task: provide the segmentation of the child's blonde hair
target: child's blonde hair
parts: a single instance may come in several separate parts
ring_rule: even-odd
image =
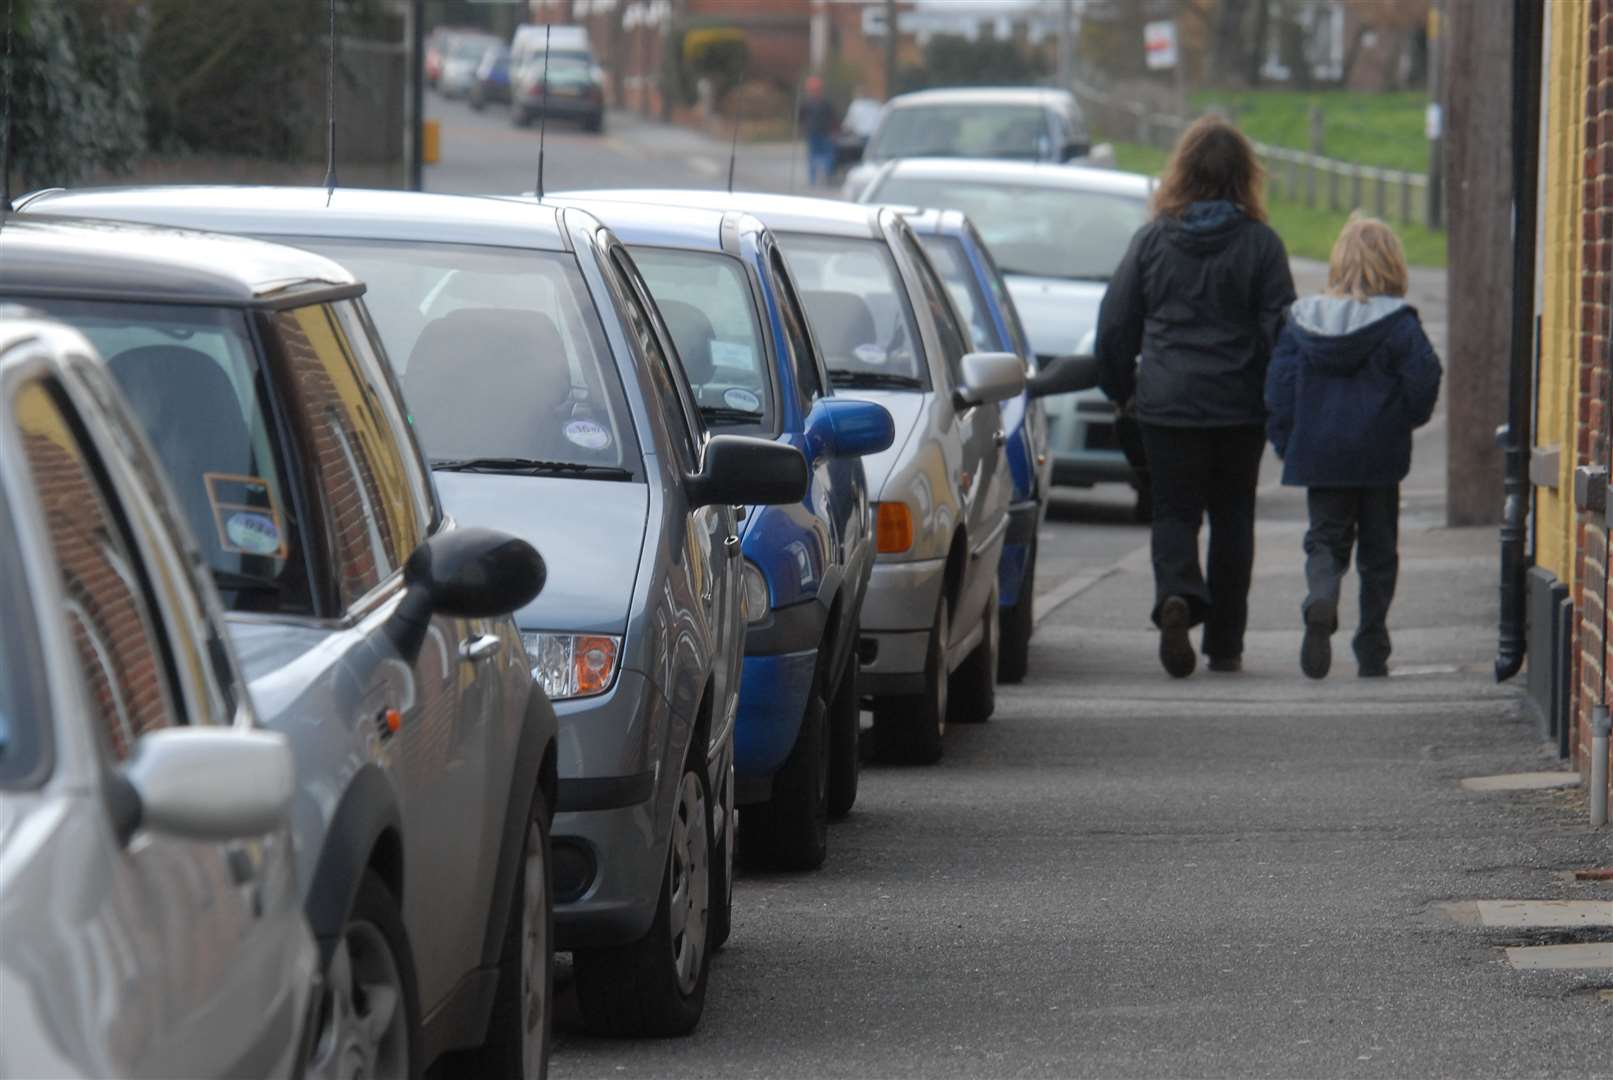
[[[1346,296],[1363,301],[1375,296],[1404,297],[1408,286],[1408,270],[1401,242],[1393,230],[1381,220],[1361,215],[1357,210],[1344,226],[1331,251],[1327,292],[1337,296]]]

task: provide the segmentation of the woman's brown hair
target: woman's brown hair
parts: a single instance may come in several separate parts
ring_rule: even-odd
[[[1180,217],[1192,203],[1224,199],[1238,206],[1248,217],[1261,222],[1267,221],[1263,190],[1265,175],[1248,139],[1227,120],[1212,114],[1195,120],[1179,138],[1151,200],[1155,217]]]

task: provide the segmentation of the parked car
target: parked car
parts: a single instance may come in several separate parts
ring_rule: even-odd
[[[488,102],[508,104],[511,99],[510,74],[510,55],[508,47],[502,44],[493,44],[485,51],[475,73],[475,77],[468,92],[468,103],[473,110],[481,110]]]
[[[1046,511],[1051,485],[1052,461],[1048,451],[1047,422],[1042,398],[1096,387],[1096,363],[1090,356],[1034,358],[1006,284],[987,248],[967,216],[956,210],[922,210],[903,213],[952,295],[977,351],[1014,353],[1028,367],[1024,394],[1002,403],[1002,422],[1014,493],[998,576],[1001,633],[998,656],[998,680],[1009,684],[1022,681],[1027,671],[1029,642],[1034,628],[1033,609],[1038,531]]]
[[[557,24],[524,24],[516,28],[511,41],[512,63],[516,66],[524,65],[529,59],[538,58],[547,50],[552,59],[565,57],[579,59],[591,66],[596,64],[587,28],[579,25]]]
[[[896,435],[890,450],[863,459],[876,516],[876,562],[863,606],[859,644],[859,693],[874,710],[874,747],[883,759],[929,762],[940,758],[947,722],[987,720],[994,710],[998,630],[996,576],[1013,494],[999,404],[1023,392],[1025,364],[1011,353],[976,353],[947,290],[908,224],[892,209],[810,198],[706,191],[599,191],[589,198],[742,210],[759,218],[778,238],[835,387],[883,405],[893,417]]]
[[[423,56],[423,73],[428,86],[435,88],[440,78],[443,66],[454,37],[473,31],[464,28],[444,27],[439,26],[432,29],[428,34],[425,40]]]
[[[0,1077],[85,1076],[289,1077],[298,1075],[315,1015],[318,953],[297,895],[289,823],[294,781],[292,753],[283,735],[262,730],[224,633],[218,603],[153,461],[114,384],[82,335],[16,308],[0,309],[0,621],[0,1001]]]
[[[316,1076],[347,1075],[356,1060],[375,1075],[412,1075],[448,1050],[475,1050],[463,1067],[480,1075],[542,1076],[546,1064],[550,992],[549,820],[556,795],[554,711],[536,685],[509,609],[526,604],[543,584],[543,564],[528,544],[503,533],[461,526],[443,513],[361,297],[363,286],[337,264],[305,252],[239,238],[37,214],[40,203],[93,215],[94,198],[29,198],[0,234],[0,298],[23,302],[79,329],[101,352],[149,440],[229,613],[229,630],[265,725],[290,739],[299,782],[292,818],[305,909],[319,945],[327,989],[309,1071]]]
[[[1110,170],[1028,163],[914,159],[892,163],[881,170],[861,197],[866,202],[956,208],[970,217],[1000,267],[1038,363],[1069,353],[1091,354],[1097,311],[1111,275],[1137,229],[1147,220],[1151,181],[1144,176]],[[1131,483],[1139,491],[1138,512],[1144,514],[1148,505],[1146,473],[1136,470],[1124,451],[1115,408],[1097,389],[1061,397],[1047,404],[1054,484],[1084,486],[1107,482]]]
[[[448,99],[468,97],[477,81],[477,73],[484,58],[489,50],[503,44],[490,34],[458,34],[450,40],[435,87],[443,97]]]
[[[748,622],[735,745],[741,847],[750,860],[794,870],[820,866],[827,854],[826,821],[849,812],[857,794],[860,734],[856,655],[859,617],[874,558],[872,518],[861,455],[888,450],[894,435],[890,416],[881,406],[835,394],[783,255],[766,227],[748,213],[690,209],[669,216],[663,204],[592,201],[585,194],[552,199],[589,210],[627,243],[674,338],[703,420],[711,428],[767,437],[799,449],[811,468],[807,493],[798,504],[747,507],[741,539]]]
[[[759,439],[706,433],[668,333],[630,254],[609,231],[583,211],[472,197],[340,189],[183,188],[113,189],[38,199],[46,207],[87,215],[177,223],[285,239],[338,260],[370,283],[374,319],[447,506],[459,520],[498,526],[538,543],[551,571],[544,593],[516,614],[530,662],[559,713],[557,812],[553,828],[557,947],[573,951],[578,995],[588,1027],[604,1033],[668,1034],[693,1029],[703,1008],[710,950],[729,934],[734,829],[733,738],[743,647],[743,582],[735,504],[794,503],[802,498],[806,469],[798,450]]]
[[[848,199],[858,199],[884,163],[907,158],[934,157],[1063,163],[1080,160],[1092,150],[1087,124],[1079,104],[1068,91],[1033,87],[1001,88],[966,87],[920,91],[896,96],[886,103],[878,126],[868,142],[861,162],[847,173],[842,194]]]
[[[526,126],[542,115],[578,122],[583,130],[596,133],[604,131],[604,82],[589,60],[570,55],[551,55],[547,59],[540,53],[513,67],[511,120],[517,126]]]

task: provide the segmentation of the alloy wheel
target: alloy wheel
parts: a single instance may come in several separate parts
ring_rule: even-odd
[[[521,995],[523,1028],[522,1057],[524,1077],[535,1078],[542,1074],[544,1048],[550,1014],[549,1000],[550,982],[548,977],[550,948],[547,903],[549,884],[547,880],[547,845],[538,822],[529,822],[523,880],[524,884],[521,969],[522,977]]]
[[[309,1074],[339,1080],[389,1080],[407,1075],[409,1046],[403,984],[396,960],[379,928],[366,920],[349,923],[331,959],[328,980],[328,1017]]]
[[[707,941],[710,881],[707,801],[699,776],[692,769],[683,774],[672,829],[669,920],[670,942],[680,991],[686,995],[693,991],[701,973]]]

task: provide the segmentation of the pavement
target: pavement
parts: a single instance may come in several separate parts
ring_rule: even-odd
[[[1126,490],[1060,491],[1042,533],[1038,621],[1027,682],[1000,690],[991,723],[949,728],[943,762],[927,769],[866,765],[859,802],[848,820],[832,828],[828,864],[814,875],[742,875],[736,889],[733,941],[713,962],[703,1025],[687,1039],[613,1043],[584,1035],[562,977],[552,1074],[556,1077],[1613,1076],[1613,881],[1578,878],[1574,872],[1613,865],[1613,833],[1588,830],[1581,792],[1562,778],[1520,790],[1487,790],[1464,779],[1563,770],[1522,710],[1519,686],[1493,683],[1498,563],[1495,531],[1444,527],[1444,413],[1418,436],[1413,474],[1403,488],[1401,588],[1391,615],[1394,678],[1357,680],[1347,644],[1356,609],[1346,601],[1331,679],[1313,683],[1298,671],[1304,493],[1280,487],[1270,454],[1263,474],[1256,571],[1244,673],[1169,680],[1157,663],[1146,531],[1131,523]],[[716,183],[721,143],[687,132],[643,131],[613,114],[605,141],[569,135],[549,144],[552,185]],[[475,126],[445,129],[445,154],[473,146],[490,164],[434,167],[432,186],[510,190],[533,146]],[[1411,297],[1440,349],[1445,343],[1444,275],[1414,272]],[[788,155],[758,157],[758,183],[788,182]],[[1301,292],[1320,287],[1321,266],[1295,263]],[[1543,907],[1501,901],[1571,901]]]

